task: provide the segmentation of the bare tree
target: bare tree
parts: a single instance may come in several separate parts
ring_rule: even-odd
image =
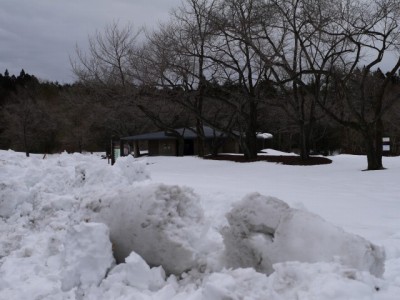
[[[382,157],[383,118],[399,97],[398,93],[393,93],[395,76],[400,67],[399,39],[400,35],[399,27],[400,17],[400,3],[395,0],[379,0],[369,2],[353,0],[347,6],[342,8],[340,27],[345,35],[352,50],[351,54],[342,57],[337,61],[333,70],[331,83],[332,91],[331,95],[319,103],[331,117],[340,123],[360,133],[363,138],[365,150],[367,154],[368,170],[378,170],[383,168]],[[384,74],[377,68],[382,64],[384,56],[390,53],[393,57],[393,64],[389,67],[389,71]],[[337,35],[337,32],[326,32],[331,36]]]
[[[75,58],[71,58],[71,63],[73,70],[79,81],[88,84],[102,85],[103,87],[126,86],[133,83],[134,79],[133,75],[131,71],[132,67],[132,56],[135,49],[138,38],[142,31],[140,30],[135,32],[131,24],[122,28],[115,22],[105,27],[104,32],[96,32],[95,36],[90,36],[88,40],[88,52],[84,51],[76,45]]]
[[[336,14],[332,14],[331,6],[327,1],[295,0],[270,0],[266,1],[248,0],[242,0],[250,5],[257,5],[257,17],[253,16],[257,21],[252,27],[250,32],[238,31],[241,38],[268,66],[265,77],[274,84],[280,91],[269,103],[277,106],[284,110],[288,117],[292,119],[298,128],[300,138],[299,145],[301,156],[304,160],[309,157],[310,143],[313,133],[313,128],[319,117],[317,113],[317,103],[319,98],[324,97],[322,91],[333,63],[342,55],[348,51],[343,36],[338,35],[327,39],[327,34],[324,33],[324,28],[331,26],[335,22]]]
[[[258,86],[264,78],[265,64],[248,45],[241,40],[233,29],[239,23],[243,23],[243,30],[251,31],[251,27],[254,22],[252,15],[257,7],[236,4],[235,1],[227,2],[222,1],[188,0],[185,5],[176,10],[170,23],[164,26],[150,36],[150,42],[143,50],[143,77],[145,81],[164,88],[180,89],[183,93],[174,101],[187,109],[194,115],[198,135],[202,136],[203,122],[232,136],[239,139],[246,157],[250,159],[257,156],[257,147],[256,136],[259,99]]]
[[[138,107],[139,102],[137,86],[140,82],[137,76],[137,54],[139,47],[139,41],[142,29],[135,31],[131,25],[120,27],[117,23],[113,23],[105,28],[103,32],[98,32],[93,36],[89,37],[89,46],[86,52],[77,47],[75,59],[71,59],[73,70],[80,83],[90,90],[90,93],[84,97],[85,101],[90,103],[96,110],[96,118],[92,118],[93,122],[92,126],[104,132],[108,137],[129,135],[141,132],[148,127],[147,118]]]
[[[215,0],[187,0],[172,13],[170,22],[162,25],[158,30],[148,35],[148,43],[142,48],[140,75],[144,84],[158,87],[165,90],[170,89],[182,91],[179,96],[172,100],[171,106],[180,105],[192,114],[198,138],[199,152],[199,156],[204,156],[203,110],[208,71],[210,66],[205,57],[206,48],[211,38],[211,14],[215,4]]]
[[[22,149],[28,158],[33,150],[46,152],[48,150],[43,148],[46,141],[52,134],[55,124],[50,116],[46,114],[45,110],[41,106],[27,91],[19,90],[19,92],[11,97],[11,99],[3,108],[2,113],[2,117],[7,126],[2,135],[11,139],[11,145],[17,149]]]
[[[246,158],[251,159],[257,157],[257,141],[256,134],[259,128],[258,122],[259,112],[259,106],[263,99],[260,95],[260,87],[265,80],[265,76],[268,66],[243,38],[244,35],[256,43],[260,41],[253,33],[253,30],[258,23],[261,1],[238,1],[228,0],[219,2],[218,9],[213,13],[214,38],[211,43],[206,58],[213,63],[214,69],[213,80],[220,84],[224,92],[218,99],[228,108],[232,115],[229,124],[237,130],[241,147]]]
[[[205,92],[207,83],[206,74],[208,72],[209,64],[206,59],[207,46],[212,38],[212,22],[211,15],[215,7],[216,0],[187,0],[185,5],[180,6],[173,14],[174,18],[180,27],[179,37],[175,36],[181,51],[184,56],[191,57],[195,59],[193,66],[193,77],[197,79],[197,83],[194,91],[185,99],[191,110],[195,112],[196,120],[196,131],[198,138],[198,142],[199,156],[204,156],[205,152],[204,138],[203,111]]]
[[[272,12],[275,18],[260,18],[259,24],[253,28],[251,33],[256,33],[259,38],[255,39],[244,31],[238,31],[245,42],[267,63],[271,64],[270,73],[282,91],[282,106],[298,124],[301,138],[301,153],[303,158],[308,158],[310,137],[317,117],[317,105],[337,121],[360,132],[364,139],[368,162],[368,169],[382,169],[381,155],[383,126],[381,117],[394,102],[394,98],[388,101],[386,92],[392,79],[400,66],[397,54],[392,66],[385,76],[372,84],[373,72],[382,62],[384,55],[391,51],[397,51],[399,39],[399,2],[394,0],[372,1],[355,0],[341,1],[332,6],[331,1],[297,0],[267,0],[260,6],[260,10]],[[338,109],[328,109],[335,98],[337,104],[344,102],[351,118],[343,119]],[[334,80],[337,88],[333,94],[329,87]],[[271,60],[270,52],[272,47],[275,54]],[[264,40],[268,45],[258,43],[259,39]],[[248,3],[253,3],[258,1],[242,0]]]

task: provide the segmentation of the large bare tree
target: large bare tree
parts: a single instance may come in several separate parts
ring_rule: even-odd
[[[261,1],[241,1],[226,0],[220,2],[217,9],[213,15],[213,22],[215,29],[213,42],[210,46],[212,55],[206,57],[216,65],[217,72],[214,78],[217,82],[223,83],[227,97],[220,99],[230,108],[233,115],[233,122],[234,128],[238,131],[240,144],[245,156],[249,159],[254,159],[257,155],[257,139],[256,134],[259,129],[258,121],[259,115],[259,106],[263,99],[260,95],[260,87],[265,80],[269,65],[266,61],[262,60],[258,54],[243,37],[253,40],[254,44],[261,41],[253,32],[259,21],[262,5]]]
[[[88,50],[84,51],[78,46],[76,46],[75,57],[70,59],[73,70],[79,81],[89,84],[102,85],[103,87],[122,86],[126,86],[133,83],[134,80],[132,72],[132,55],[136,48],[138,39],[142,30],[135,31],[131,25],[123,27],[120,26],[115,22],[105,27],[102,32],[96,32],[93,36],[89,36],[88,41]]]
[[[319,102],[326,112],[339,123],[356,131],[362,136],[367,157],[368,165],[367,170],[378,170],[383,168],[382,157],[383,117],[399,98],[396,75],[400,67],[400,54],[399,50],[400,42],[400,2],[395,0],[379,0],[373,1],[351,0],[347,6],[341,6],[340,35],[346,36],[346,42],[352,50],[349,54],[344,55],[335,64],[329,86],[332,87],[330,96]],[[391,64],[384,66],[383,61],[384,57],[391,55]],[[338,31],[327,31],[328,36],[338,36]],[[385,67],[387,72],[380,71],[379,67]]]
[[[97,108],[96,113],[96,118],[91,118],[97,128],[104,131],[109,137],[129,135],[141,132],[147,126],[146,117],[138,107],[138,91],[137,86],[139,81],[136,70],[137,54],[140,37],[143,29],[135,30],[131,25],[121,26],[117,23],[113,23],[105,27],[104,32],[98,32],[94,35],[89,37],[87,52],[77,46],[76,50],[75,57],[71,59],[72,68],[80,83],[86,88],[90,90],[90,94],[85,95],[84,100],[91,102],[92,108]]]
[[[282,93],[282,106],[299,126],[301,153],[303,158],[308,158],[313,127],[318,117],[317,112],[318,105],[339,123],[358,131],[363,136],[368,162],[368,169],[382,169],[382,136],[383,130],[382,117],[397,97],[389,97],[387,91],[393,78],[400,66],[398,57],[399,29],[399,2],[394,0],[373,1],[355,0],[338,1],[292,0],[267,0],[259,8],[273,13],[273,18],[260,18],[259,25],[252,28],[252,32],[268,43],[269,47],[265,48],[265,44],[261,44],[250,35],[238,30],[245,42],[266,62],[271,64],[270,70],[275,82],[279,86]],[[389,71],[379,80],[372,75],[389,52],[393,55],[393,63],[388,67]],[[346,118],[341,115],[338,106],[345,104]],[[336,91],[328,88],[334,80]],[[260,2],[255,0],[244,0],[241,2],[252,3]],[[273,61],[270,54],[271,47],[275,53]]]
[[[191,113],[198,137],[199,155],[204,156],[203,110],[205,93],[208,78],[210,65],[205,58],[207,47],[212,37],[211,14],[215,5],[215,0],[188,0],[172,12],[170,21],[148,35],[148,42],[142,49],[140,57],[141,63],[138,77],[142,79],[143,84],[165,89],[170,89],[181,92],[175,99],[171,98],[172,102],[170,106],[174,108],[178,104]]]

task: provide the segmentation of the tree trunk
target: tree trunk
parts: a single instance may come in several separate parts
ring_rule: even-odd
[[[306,124],[302,123],[300,125],[300,144],[299,142],[300,150],[300,154],[301,160],[308,160],[309,158],[310,144],[309,146],[310,134],[310,130]]]
[[[245,139],[245,141],[246,147],[242,150],[244,150],[244,155],[247,160],[252,160],[257,158],[257,140],[255,132],[247,132]]]
[[[372,142],[370,139],[365,141],[367,145],[366,144],[366,148],[367,156],[368,166],[367,170],[379,170],[383,169],[382,160],[382,156],[377,152],[379,152],[373,144],[373,140]]]
[[[135,158],[140,157],[140,154],[139,141],[134,141],[134,156]]]
[[[249,126],[246,131],[245,136],[240,138],[240,143],[246,160],[253,160],[257,158],[257,139],[255,130],[252,130],[252,127]]]
[[[378,120],[370,130],[367,129],[363,134],[366,149],[368,165],[367,170],[380,170],[384,169],[382,161],[382,157],[383,153],[382,146],[383,126],[381,120]]]
[[[196,124],[197,142],[198,155],[199,157],[203,157],[205,156],[205,152],[204,133],[204,129],[202,120],[198,119],[197,118]]]
[[[83,147],[82,138],[78,138],[78,149],[79,153],[82,153],[83,151]]]
[[[24,125],[23,131],[23,135],[24,145],[25,149],[26,157],[29,157],[30,155],[29,147],[28,144],[27,135],[26,131],[27,131],[25,126]]]
[[[177,141],[177,156],[181,157],[184,156],[184,139],[181,137],[179,137]]]
[[[258,153],[257,144],[257,137],[256,132],[258,127],[257,124],[257,105],[255,100],[254,97],[250,97],[249,102],[249,120],[247,120],[247,126],[244,140],[246,145],[247,146],[243,147],[244,155],[247,160],[252,160],[257,158],[257,151]]]

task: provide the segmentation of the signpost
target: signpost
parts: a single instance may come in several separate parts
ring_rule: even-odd
[[[110,151],[111,159],[111,164],[113,165],[117,159],[118,158],[121,156],[120,144],[119,140],[111,139],[111,153]]]
[[[383,137],[382,140],[382,144],[383,155],[387,155],[386,156],[390,155],[390,149],[391,151],[390,142],[390,137]]]

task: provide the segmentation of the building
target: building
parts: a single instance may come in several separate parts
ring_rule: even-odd
[[[136,156],[143,150],[147,150],[148,156],[178,156],[180,150],[182,155],[196,155],[199,153],[198,148],[198,141],[196,132],[194,128],[180,128],[173,131],[161,131],[126,137],[121,138],[119,148],[122,149],[121,155],[127,155],[132,153]],[[236,139],[229,137],[224,133],[210,127],[204,126],[205,146],[206,153],[209,154],[216,151],[220,152],[239,153],[240,149],[239,144]]]
[[[194,128],[179,128],[172,131],[161,131],[125,137],[122,138],[118,141],[112,141],[111,148],[112,150],[110,154],[112,163],[120,156],[126,156],[131,154],[138,158],[142,152],[150,156],[173,156],[198,155],[198,140],[196,132]],[[205,147],[205,154],[232,153],[241,153],[240,146],[238,140],[220,131],[204,125]],[[272,134],[260,133],[257,136],[260,150],[270,146],[269,140],[272,139]]]

